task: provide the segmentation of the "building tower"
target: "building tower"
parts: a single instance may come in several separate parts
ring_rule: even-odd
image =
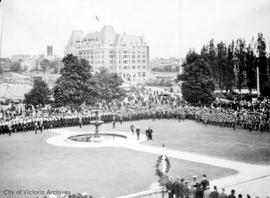
[[[53,46],[47,46],[47,56],[53,56]]]

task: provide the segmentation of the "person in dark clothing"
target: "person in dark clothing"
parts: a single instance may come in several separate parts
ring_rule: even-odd
[[[217,189],[217,186],[214,186],[214,190],[210,193],[210,198],[218,198],[219,193]]]
[[[133,136],[135,132],[135,128],[133,124],[130,126],[130,129]]]
[[[232,188],[231,193],[227,198],[236,198],[235,194],[235,190],[233,189]]]
[[[153,138],[153,129],[152,131],[151,127],[149,127],[148,132],[149,140],[152,140]]]
[[[202,186],[202,184],[201,186],[198,182],[197,187],[195,193],[195,198],[203,198],[204,189],[203,191]]]
[[[172,177],[170,177],[168,183],[166,185],[167,190],[168,194],[168,198],[173,198],[174,194],[174,182]]]
[[[136,130],[137,140],[141,139],[140,138],[140,130],[137,126]]]
[[[205,187],[211,185],[209,184],[209,180],[208,180],[206,175],[204,173],[203,178],[201,182],[202,188],[204,190],[207,188]]]
[[[179,183],[179,179],[178,177],[177,183],[175,185],[175,192],[176,198],[184,198],[184,179],[181,179]]]
[[[115,116],[113,116],[113,120],[112,125],[113,123],[113,128],[115,128],[116,120]]]

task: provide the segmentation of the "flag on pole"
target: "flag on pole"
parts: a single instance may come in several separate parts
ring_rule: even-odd
[[[97,14],[95,17],[98,22],[100,22],[99,17],[98,19]]]

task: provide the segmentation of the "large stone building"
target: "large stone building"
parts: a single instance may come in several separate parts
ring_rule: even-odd
[[[94,72],[99,71],[99,69],[103,67],[108,69],[109,71],[114,72],[121,76],[125,83],[135,84],[139,83],[143,83],[148,80],[150,71],[149,66],[149,47],[144,40],[143,36],[125,34],[119,34],[115,32],[112,26],[105,26],[100,32],[89,33],[85,35],[82,31],[76,30],[73,31],[67,44],[65,48],[65,55],[72,54],[81,58],[87,59],[93,67]]]

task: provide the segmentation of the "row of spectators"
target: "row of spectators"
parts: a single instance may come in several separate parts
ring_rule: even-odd
[[[129,94],[129,97],[121,101],[101,102],[98,108],[101,110],[101,119],[108,122],[113,120],[113,115],[117,115],[118,120],[158,119],[163,118],[174,118],[180,121],[184,119],[191,119],[202,123],[206,125],[216,125],[222,127],[241,128],[251,130],[258,130],[262,132],[269,132],[270,128],[270,99],[264,98],[251,102],[243,100],[225,101],[227,100],[218,100],[210,106],[206,107],[200,107],[192,106],[181,100],[178,95],[171,93],[165,93],[148,90],[140,90]],[[75,111],[67,107],[61,108],[53,108],[49,106],[44,108],[29,106],[19,103],[17,104],[10,104],[0,108],[0,133],[18,132],[39,129],[41,130],[60,127],[64,127],[88,124],[94,119],[93,112],[93,107],[83,106],[80,112]]]
[[[168,193],[168,198],[237,198],[235,197],[242,198],[243,196],[242,194],[238,194],[238,196],[237,196],[236,191],[232,189],[230,194],[225,193],[225,188],[222,188],[220,192],[219,191],[217,187],[218,186],[213,186],[213,189],[210,189],[210,185],[209,180],[208,180],[206,175],[203,175],[201,181],[199,181],[197,176],[193,176],[193,180],[191,181],[185,181],[185,179],[170,177],[165,186]],[[249,193],[245,197],[250,198],[250,197]]]

